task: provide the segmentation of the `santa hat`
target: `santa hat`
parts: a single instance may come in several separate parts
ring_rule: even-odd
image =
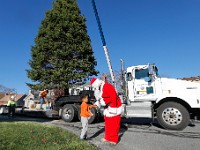
[[[93,86],[91,87],[97,88],[102,84],[102,80],[96,78],[92,78],[90,84]]]

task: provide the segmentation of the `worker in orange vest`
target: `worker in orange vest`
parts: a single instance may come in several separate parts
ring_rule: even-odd
[[[42,91],[41,91],[39,95],[40,105],[40,109],[42,109],[42,106],[44,102],[46,102],[48,106],[48,102],[46,96],[47,98],[48,90],[46,89]]]

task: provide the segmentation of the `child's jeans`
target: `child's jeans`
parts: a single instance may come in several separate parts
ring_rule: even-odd
[[[80,139],[84,139],[87,138],[87,134],[88,124],[88,118],[86,117],[81,117],[82,129],[80,137]]]

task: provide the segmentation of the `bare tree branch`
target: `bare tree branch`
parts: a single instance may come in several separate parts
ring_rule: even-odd
[[[124,89],[122,88],[123,84],[121,71],[114,71],[115,76],[116,88],[118,92],[119,93],[123,93]],[[102,76],[102,80],[106,80],[108,82],[112,84],[112,79],[110,73],[103,73]]]
[[[12,93],[17,93],[16,90],[17,89],[12,88],[8,88],[2,85],[0,85],[0,92],[11,94]]]

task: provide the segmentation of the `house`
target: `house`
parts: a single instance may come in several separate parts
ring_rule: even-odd
[[[38,90],[29,90],[29,91],[28,95],[24,98],[24,107],[26,108],[30,108],[32,104],[37,103],[39,103],[39,95],[40,91]],[[53,90],[49,90],[49,93],[47,95],[47,99],[51,99],[54,94],[53,95]]]
[[[6,93],[2,92],[0,92],[0,99],[4,97]]]
[[[194,77],[182,78],[182,80],[187,80],[188,81],[200,83],[200,76],[198,76]]]
[[[84,83],[86,84],[80,85],[75,85],[69,89],[69,94],[72,95],[78,95],[80,91],[85,90],[92,90],[93,89],[90,84],[89,82]]]
[[[24,98],[24,107],[26,108],[30,108],[33,103],[38,102],[39,102],[39,95],[40,91],[36,90],[29,90],[29,91],[28,95]],[[89,82],[86,83],[81,85],[82,84],[77,85],[73,85],[70,89],[69,87],[69,94],[72,95],[78,95],[80,91],[85,90],[91,90],[92,88]],[[54,90],[49,90],[49,92],[47,96],[47,99],[51,99],[54,95]]]
[[[24,99],[24,107],[29,107],[30,103],[30,99],[31,100],[35,99],[35,97],[31,90],[30,89],[28,94]]]
[[[23,106],[24,104],[24,98],[27,96],[24,94],[15,94],[15,99],[17,103],[17,106]],[[6,105],[10,99],[10,96],[12,95],[6,94],[0,99],[0,107],[2,105]]]

